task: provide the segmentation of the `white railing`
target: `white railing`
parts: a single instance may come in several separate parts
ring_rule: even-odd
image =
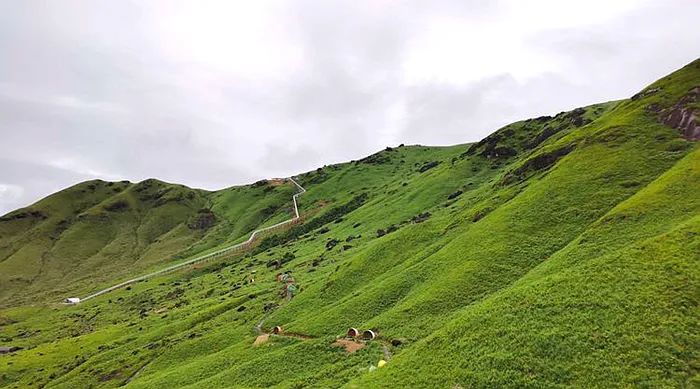
[[[94,293],[71,303],[75,303],[93,298],[137,282],[178,269],[185,266],[219,257],[237,250],[243,249],[252,243],[259,234],[297,221],[300,217],[297,201],[297,197],[307,191],[293,178],[291,177],[288,179],[300,190],[292,196],[295,216],[290,219],[268,227],[263,228],[253,231],[248,239],[244,242],[240,243],[203,255],[197,257],[181,263],[176,264],[154,272],[131,279]]]

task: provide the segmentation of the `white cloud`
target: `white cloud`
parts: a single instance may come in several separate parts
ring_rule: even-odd
[[[491,0],[390,1],[184,1],[122,2],[72,0],[49,2],[0,2],[0,138],[3,146],[0,181],[23,191],[0,204],[0,214],[90,177],[138,180],[151,177],[214,189],[273,176],[285,176],[328,163],[356,159],[393,143],[452,144],[478,140],[499,126],[518,119],[552,113],[600,101],[629,96],[644,85],[694,59],[700,51],[695,25],[700,13],[699,1],[599,1],[588,2]]]

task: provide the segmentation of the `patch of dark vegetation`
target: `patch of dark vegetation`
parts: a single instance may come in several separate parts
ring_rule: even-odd
[[[533,139],[525,146],[529,149],[533,149],[543,142],[559,132],[563,130],[563,128],[558,126],[556,127],[550,127],[548,126],[543,128],[541,132],[536,135],[534,139]]]
[[[559,113],[540,131],[526,144],[526,149],[533,149],[556,134],[572,127],[580,127],[591,122],[591,120],[585,117],[586,111],[584,108],[577,108],[571,111]]]
[[[431,217],[431,213],[429,212],[424,212],[412,217],[411,222],[415,223],[419,223],[423,222],[427,220]]]
[[[268,185],[268,181],[263,179],[256,182],[251,185],[252,188],[258,188],[263,187]]]
[[[217,220],[216,216],[211,210],[206,208],[201,208],[203,209],[198,210],[197,214],[193,216],[187,224],[188,228],[192,230],[207,230],[215,225]]]
[[[589,123],[591,120],[586,119],[584,115],[586,111],[584,108],[577,108],[569,112],[560,114],[560,115],[564,116],[562,118],[569,121],[573,126],[579,127]]]
[[[632,188],[640,186],[642,184],[638,181],[634,180],[627,180],[629,181],[624,181],[620,183],[620,186],[624,188]]]
[[[480,220],[491,212],[491,209],[489,208],[486,208],[476,211],[472,217],[472,222],[476,222]]]
[[[578,108],[571,111],[558,113],[555,117],[543,116],[512,124],[502,128],[477,143],[471,145],[459,158],[464,158],[471,155],[478,155],[491,160],[499,160],[504,161],[524,151],[533,149],[555,135],[565,130],[586,125],[592,121],[587,117],[585,108]],[[592,108],[593,115],[599,115],[604,111],[603,107]]]
[[[500,184],[507,185],[525,180],[528,177],[538,172],[543,171],[551,167],[560,159],[571,152],[575,148],[574,145],[567,145],[558,149],[538,154],[528,159],[520,166],[505,174]]]
[[[268,261],[266,264],[267,267],[271,267],[275,269],[279,269],[287,263],[288,263],[295,259],[296,257],[293,253],[287,252],[281,258]]]
[[[254,255],[265,251],[273,247],[281,245],[297,239],[302,236],[351,212],[362,206],[369,198],[368,193],[363,193],[356,196],[348,202],[342,205],[333,208],[321,215],[310,220],[303,224],[295,226],[286,232],[281,234],[277,234],[264,238],[258,246],[253,251]]]
[[[57,223],[53,231],[49,234],[50,239],[55,240],[59,239],[59,238],[62,234],[64,232],[71,226],[72,222],[70,219],[63,219]]]
[[[463,191],[462,190],[458,190],[447,196],[448,200],[452,200],[462,195],[463,193]]]
[[[340,241],[336,239],[332,239],[328,241],[327,241],[325,245],[326,250],[331,250],[337,245],[341,242]]]
[[[123,200],[118,200],[114,202],[105,206],[104,208],[106,211],[113,212],[122,212],[128,209],[129,208],[129,204],[127,201]]]
[[[331,175],[327,174],[324,168],[317,168],[315,171],[306,173],[301,175],[300,180],[304,186],[311,185],[311,186],[319,184],[327,180]]]
[[[179,298],[183,295],[184,295],[185,291],[184,289],[179,287],[175,287],[175,288],[171,290],[166,294],[164,298],[167,300],[173,300]]]
[[[172,188],[169,188],[158,191],[154,196],[155,201],[154,206],[159,207],[167,203],[172,202],[178,203],[183,202],[186,200],[193,200],[196,196],[194,192],[190,191],[185,192],[179,191],[173,193]],[[167,196],[166,194],[171,194]]]
[[[430,162],[426,162],[422,165],[420,167],[418,170],[419,173],[423,173],[438,166],[441,163],[438,161],[428,161]]]
[[[354,240],[359,239],[363,236],[362,235],[358,235],[356,236],[350,235],[344,240],[349,243],[350,242]]]
[[[378,229],[376,233],[377,235],[377,237],[381,237],[385,235],[389,234],[398,230],[398,226],[391,224],[390,226],[385,229]]]
[[[517,155],[517,150],[505,144],[505,142],[513,133],[512,129],[508,127],[505,127],[488,136],[477,143],[471,145],[465,152],[460,155],[460,159],[470,155],[475,155],[480,148],[482,150],[477,154],[488,159],[506,158]]]
[[[6,221],[28,219],[32,219],[43,220],[49,218],[44,212],[37,210],[19,210],[10,213],[0,218],[0,221]]]
[[[100,382],[104,382],[112,380],[118,378],[122,375],[122,373],[121,369],[116,369],[106,374],[98,376],[98,381]]]
[[[279,303],[275,302],[267,302],[263,307],[263,311],[266,313],[272,312],[273,311],[279,307]]]
[[[368,164],[375,165],[382,164],[386,163],[390,161],[390,158],[384,150],[379,152],[371,155],[362,159],[355,161],[355,165],[364,164]],[[390,149],[385,151],[391,151]]]
[[[318,235],[321,235],[329,232],[330,230],[330,228],[326,227],[321,227],[317,232]]]
[[[267,219],[273,215],[278,211],[280,207],[277,205],[271,205],[261,210],[260,214],[263,219]],[[267,188],[274,188],[271,186]]]

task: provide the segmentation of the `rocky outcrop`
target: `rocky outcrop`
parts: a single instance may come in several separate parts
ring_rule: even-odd
[[[210,209],[203,208],[198,211],[197,215],[190,220],[188,224],[188,228],[192,230],[207,230],[215,225],[217,220],[216,216]]]
[[[669,108],[662,111],[659,118],[662,123],[679,131],[683,137],[689,140],[700,140],[700,124],[697,117],[700,116],[700,110],[692,106],[694,104],[698,102],[700,95],[700,87],[695,87],[680,99],[676,104]]]

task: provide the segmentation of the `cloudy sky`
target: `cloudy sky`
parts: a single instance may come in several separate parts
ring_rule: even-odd
[[[0,7],[0,214],[28,204],[50,193],[83,180],[94,178],[138,181],[150,177],[211,189],[302,172],[326,164],[360,158],[388,145],[407,144],[447,145],[479,140],[498,127],[518,119],[549,114],[597,102],[628,97],[643,86],[695,59],[700,52],[700,0],[519,1],[474,0],[392,1],[369,0],[263,1],[57,1],[5,0]]]

